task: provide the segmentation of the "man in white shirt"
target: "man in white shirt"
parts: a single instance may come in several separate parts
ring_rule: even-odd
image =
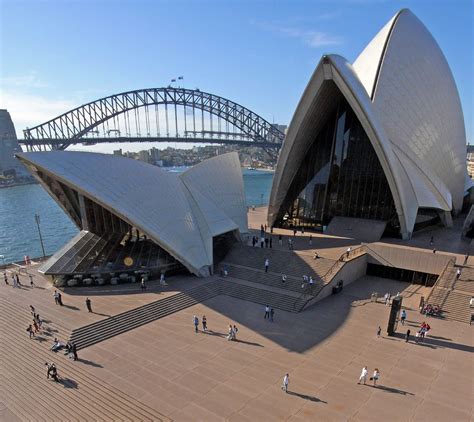
[[[288,373],[284,376],[282,385],[281,387],[285,392],[286,394],[288,391],[289,379],[289,375]]]
[[[359,378],[358,384],[360,384],[362,380],[363,382],[364,386],[366,383],[368,372],[367,366],[364,366],[361,372],[361,374]]]
[[[265,272],[268,272],[269,264],[270,262],[268,258],[266,258],[264,263],[265,267]]]
[[[268,319],[266,318],[270,319],[270,309],[269,305],[266,305],[265,308],[265,312],[264,319]]]

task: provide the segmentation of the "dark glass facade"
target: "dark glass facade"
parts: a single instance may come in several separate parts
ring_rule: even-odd
[[[317,133],[290,187],[279,216],[279,223],[283,225],[314,227],[327,225],[334,216],[352,217],[387,221],[389,231],[399,232],[399,225],[393,198],[386,178],[375,151],[362,126],[346,100],[342,98],[321,130]]]

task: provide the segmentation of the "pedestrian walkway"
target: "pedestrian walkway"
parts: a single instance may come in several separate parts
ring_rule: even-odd
[[[99,378],[90,374],[85,367],[96,363],[81,359],[74,361],[64,356],[62,352],[54,353],[48,349],[55,334],[54,324],[44,323],[45,331],[30,340],[24,330],[30,320],[30,315],[27,309],[0,298],[1,311],[0,316],[0,352],[2,361],[0,375],[0,419],[47,421],[53,419],[66,421],[79,420],[99,420],[103,421],[134,420],[165,421],[169,419],[152,408],[138,401],[122,391],[108,384]],[[59,384],[47,379],[45,362],[54,362],[57,366],[60,379]]]

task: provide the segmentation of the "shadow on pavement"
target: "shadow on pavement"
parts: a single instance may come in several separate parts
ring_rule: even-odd
[[[402,390],[378,384],[378,385],[373,387],[373,388],[377,388],[379,390],[385,391],[391,393],[403,395],[410,395],[414,396],[414,393],[412,393]]]
[[[295,396],[300,398],[314,402],[318,402],[322,403],[327,404],[327,402],[320,399],[314,396],[307,395],[292,391],[288,390],[287,393],[289,395]]]
[[[84,364],[89,365],[94,367],[103,368],[103,366],[102,365],[89,360],[83,359],[78,357],[77,362],[80,362]]]
[[[69,388],[76,389],[78,388],[78,384],[75,380],[68,378],[60,378],[59,381],[59,383],[63,385],[64,388]]]
[[[427,335],[423,341],[415,342],[412,335],[410,343],[434,349],[439,348],[447,348],[474,353],[474,347],[464,344],[456,343],[445,340],[440,340],[444,337],[439,337]],[[396,338],[404,341],[405,339],[405,334],[401,333],[394,333],[393,337],[395,338],[384,337],[393,340]]]

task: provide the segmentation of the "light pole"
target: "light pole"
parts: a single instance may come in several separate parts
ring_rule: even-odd
[[[37,214],[35,214],[35,220],[37,225],[40,241],[42,250],[43,258],[45,257],[45,253],[43,241],[40,228],[40,216]]]

